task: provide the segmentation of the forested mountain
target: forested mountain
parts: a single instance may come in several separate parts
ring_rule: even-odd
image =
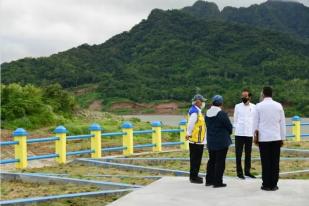
[[[243,8],[225,7],[220,13],[218,6],[214,3],[202,1],[197,1],[194,5],[187,7],[183,8],[183,11],[192,15],[196,17],[205,19],[206,20],[218,20],[230,22],[239,23],[271,30],[287,33],[299,38],[308,42],[309,38],[309,8],[298,2],[273,0],[268,0],[268,1],[259,5],[255,4],[247,8]]]
[[[179,10],[170,10],[166,11],[155,9],[151,12],[147,19],[143,20],[129,31],[115,36],[102,44],[92,46],[85,44],[48,57],[34,58],[27,58],[12,62],[2,64],[2,79],[4,83],[18,82],[23,84],[28,83],[39,85],[47,85],[53,83],[60,83],[64,88],[73,87],[89,83],[99,83],[98,91],[102,94],[102,98],[119,97],[141,102],[154,100],[171,99],[188,101],[192,96],[198,87],[202,93],[209,97],[214,94],[219,93],[224,95],[226,106],[231,107],[238,101],[240,90],[244,87],[249,87],[254,91],[256,101],[262,85],[271,85],[275,87],[277,99],[290,108],[290,113],[297,113],[303,115],[309,115],[309,98],[308,94],[309,82],[309,44],[291,35],[258,27],[254,27],[254,23],[244,24],[213,18],[217,15],[236,13],[242,16],[243,9],[235,9],[227,8],[218,13],[216,4],[203,3],[199,1],[191,7],[195,10],[189,12],[189,7]],[[304,35],[295,28],[294,33],[305,38],[307,34],[304,27]],[[205,7],[209,14],[204,19],[199,15],[205,11]],[[279,2],[268,2],[260,6],[277,4]],[[251,6],[247,9],[255,8],[259,6]],[[196,10],[199,5],[200,11]]]

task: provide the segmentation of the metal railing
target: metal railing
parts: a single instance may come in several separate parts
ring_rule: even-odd
[[[92,158],[102,158],[102,152],[109,152],[122,151],[124,155],[131,155],[134,153],[134,149],[151,148],[153,152],[158,152],[162,151],[162,146],[175,146],[180,145],[181,149],[188,150],[188,143],[185,139],[186,131],[186,120],[182,120],[179,124],[179,128],[175,129],[161,129],[161,122],[156,121],[151,123],[152,129],[146,130],[133,130],[133,125],[129,122],[124,122],[122,125],[122,132],[114,132],[102,133],[102,127],[97,124],[92,124],[89,128],[90,134],[75,135],[67,136],[67,129],[63,126],[58,126],[54,131],[56,136],[27,139],[28,134],[27,131],[22,128],[16,129],[13,133],[14,141],[10,141],[0,142],[0,146],[14,146],[15,159],[4,159],[0,160],[0,164],[16,163],[16,168],[26,168],[28,165],[28,161],[54,158],[58,163],[62,164],[67,162],[67,156],[70,156],[86,154],[90,154]],[[27,155],[27,144],[43,143],[46,142],[55,142],[55,153],[30,156]],[[74,151],[67,151],[67,143],[76,140],[83,140],[85,139],[90,139],[91,143],[91,147],[90,149]],[[101,139],[109,137],[122,137],[123,146],[107,147],[102,147],[102,143]],[[152,134],[152,143],[138,144],[134,145],[134,137],[138,135],[144,135],[147,134]],[[166,142],[162,143],[161,137],[162,133],[179,133],[179,141],[175,142]]]
[[[0,142],[0,147],[14,145],[15,159],[4,159],[0,160],[0,164],[16,163],[16,168],[26,168],[28,164],[28,161],[43,159],[55,158],[58,163],[66,163],[66,157],[71,156],[85,154],[90,154],[92,158],[102,158],[102,152],[109,152],[122,151],[124,155],[131,155],[134,153],[134,149],[151,148],[153,152],[158,152],[162,151],[162,147],[175,146],[180,145],[180,148],[184,150],[188,150],[188,143],[185,139],[187,123],[185,119],[182,119],[179,124],[179,128],[173,129],[161,129],[161,122],[157,121],[151,123],[152,129],[144,130],[133,130],[133,125],[129,122],[124,122],[122,125],[122,131],[105,133],[101,133],[102,129],[100,125],[96,124],[92,124],[89,128],[90,134],[77,135],[67,136],[67,129],[63,126],[58,126],[54,131],[56,136],[27,139],[28,133],[22,128],[16,129],[13,133],[14,141],[8,141]],[[27,144],[42,143],[44,142],[55,142],[55,153],[31,156],[27,156]],[[302,122],[299,116],[293,116],[291,124],[286,124],[286,127],[292,127],[292,134],[287,134],[286,136],[288,140],[299,141],[303,138],[309,137],[309,134],[301,133],[301,126],[309,126],[309,123]],[[82,140],[84,139],[90,139],[91,143],[91,149],[72,151],[67,152],[67,142],[77,140]],[[122,137],[123,144],[122,146],[108,147],[102,147],[102,143],[101,139],[108,137]],[[134,136],[140,135],[144,135],[147,134],[152,134],[152,143],[138,144],[134,145]],[[162,142],[162,133],[179,133],[179,141],[173,142]]]

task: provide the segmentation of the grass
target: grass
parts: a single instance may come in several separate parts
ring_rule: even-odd
[[[96,100],[100,99],[100,94],[97,92],[89,92],[91,93],[86,93],[82,95],[78,96],[76,96],[76,99],[78,103],[80,106],[80,107],[84,108],[88,108],[91,103]]]
[[[154,181],[151,179],[140,178],[106,177],[95,177],[95,175],[125,175],[140,176],[144,176],[159,175],[159,173],[152,173],[136,171],[126,170],[121,170],[113,168],[104,168],[81,163],[67,163],[69,164],[53,166],[38,168],[26,169],[22,172],[37,173],[44,173],[51,174],[49,173],[61,174],[67,174],[68,177],[84,179],[92,179],[104,181],[109,181],[122,183],[142,185],[146,185]]]
[[[104,196],[87,197],[77,198],[66,199],[51,201],[33,204],[28,205],[31,206],[105,206],[121,197],[123,194],[122,195],[118,194],[120,195]]]
[[[15,180],[13,181],[5,181],[5,180],[1,182],[1,200],[14,199],[21,198],[34,197],[33,193],[36,196],[44,196],[62,194],[66,194],[82,192],[87,192],[96,191],[100,190],[100,188],[96,186],[80,185],[78,187],[74,184],[56,184],[52,183],[44,184],[40,183],[40,184],[36,183],[24,182]]]

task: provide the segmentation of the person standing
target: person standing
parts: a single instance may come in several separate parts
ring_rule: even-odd
[[[241,98],[242,102],[235,105],[234,114],[235,139],[236,166],[237,170],[237,176],[242,179],[245,179],[246,176],[253,178],[256,177],[250,173],[251,165],[251,156],[253,136],[253,121],[255,109],[255,105],[251,103],[251,94],[248,89],[244,89],[241,94]],[[245,165],[244,169],[245,173],[245,176],[244,175],[242,167],[242,159],[243,147],[245,151]]]
[[[192,101],[192,105],[188,112],[188,123],[186,139],[189,141],[190,163],[190,182],[193,183],[202,184],[203,182],[203,178],[199,177],[198,175],[202,158],[205,141],[205,134],[206,129],[204,117],[201,111],[205,106],[206,99],[202,96],[202,95],[198,94],[193,97]]]
[[[264,87],[261,95],[263,100],[256,105],[256,110],[254,118],[253,128],[255,132],[254,137],[254,141],[259,147],[261,160],[262,170],[262,184],[261,189],[268,191],[274,191],[279,189],[277,185],[279,179],[280,157],[280,149],[284,142],[283,142],[286,138],[285,115],[282,105],[272,99],[272,87]]]
[[[223,97],[219,95],[215,95],[212,99],[212,106],[207,112],[205,117],[207,129],[207,146],[209,155],[209,159],[207,163],[206,186],[211,186],[211,184],[214,188],[223,187],[227,186],[223,182],[223,176],[225,168],[225,162],[228,149],[229,145],[231,145],[232,141],[230,136],[232,133],[233,127],[227,114],[222,110],[223,102]]]

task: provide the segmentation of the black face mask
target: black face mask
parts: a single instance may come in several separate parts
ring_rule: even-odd
[[[244,104],[245,104],[250,100],[248,98],[244,97],[241,98],[241,99]]]

